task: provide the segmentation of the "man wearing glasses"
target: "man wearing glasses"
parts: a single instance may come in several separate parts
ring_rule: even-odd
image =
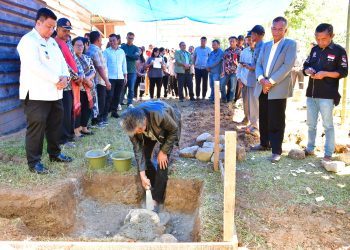
[[[136,66],[136,62],[140,56],[140,52],[138,47],[133,44],[134,38],[135,37],[134,33],[128,31],[127,35],[126,40],[127,38],[127,42],[126,44],[122,44],[121,47],[124,51],[126,56],[127,68],[128,75],[127,76],[127,82],[128,94],[127,103],[128,107],[133,107],[134,88],[136,80],[137,75]],[[126,92],[126,87],[125,90]]]

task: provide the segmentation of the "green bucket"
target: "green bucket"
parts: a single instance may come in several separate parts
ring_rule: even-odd
[[[119,151],[112,153],[111,156],[115,170],[118,172],[124,172],[128,171],[131,167],[131,161],[133,154],[133,153],[126,151]]]
[[[86,152],[85,156],[88,160],[89,166],[89,168],[94,169],[98,169],[106,167],[107,155],[103,150],[91,150],[87,152]]]

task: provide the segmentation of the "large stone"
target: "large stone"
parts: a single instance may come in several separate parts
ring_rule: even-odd
[[[215,143],[213,142],[204,142],[203,146],[201,147],[206,148],[213,148],[214,150]],[[224,146],[221,144],[219,144],[220,151],[223,151],[224,150]]]
[[[321,164],[327,171],[332,172],[338,172],[342,171],[345,167],[345,163],[340,161],[322,161]]]
[[[159,224],[160,223],[160,219],[158,215],[155,212],[147,210],[148,209],[132,209],[128,214],[125,219],[124,222],[124,224],[129,223],[139,223],[143,216],[145,216],[149,217],[151,221],[155,224]]]
[[[204,162],[209,162],[213,153],[213,148],[199,148],[196,154],[196,159],[197,159]]]
[[[220,135],[220,144],[223,144],[224,146],[225,142],[225,135]],[[214,142],[215,141],[215,137],[211,136],[213,137],[211,137],[206,141],[209,142]]]
[[[224,152],[220,152],[219,155],[219,161],[220,159],[223,163],[225,159],[225,152],[223,151]],[[214,153],[211,158],[211,162],[214,162]]]
[[[340,158],[338,159],[348,165],[350,164],[350,152],[346,152],[348,153],[339,154],[338,158]]]
[[[179,152],[179,156],[185,158],[195,158],[196,153],[199,148],[199,146],[191,146],[193,147],[188,147],[180,150]]]
[[[237,144],[236,151],[236,157],[237,161],[244,161],[246,158],[246,152],[245,147],[238,145]]]
[[[170,214],[166,212],[161,212],[163,213],[159,213],[160,223],[160,225],[165,226],[170,222],[171,218]]]
[[[179,241],[171,234],[164,234],[162,235],[158,238],[155,239],[154,242],[171,243],[175,243]]]
[[[196,140],[197,144],[201,144],[206,141],[210,140],[212,137],[212,135],[208,133],[204,133],[200,135],[196,138]]]
[[[303,150],[297,149],[293,149],[289,151],[288,156],[289,157],[293,159],[299,160],[304,159],[305,159],[305,152]]]

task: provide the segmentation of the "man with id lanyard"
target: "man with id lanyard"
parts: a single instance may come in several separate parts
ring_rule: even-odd
[[[25,144],[27,159],[30,171],[40,174],[44,174],[48,173],[48,169],[41,163],[44,136],[46,136],[47,142],[47,149],[51,161],[67,162],[73,159],[62,154],[59,145],[63,115],[63,107],[62,102],[63,90],[67,85],[67,80],[69,73],[66,62],[57,43],[51,36],[54,31],[56,24],[57,17],[52,11],[46,8],[40,8],[37,13],[35,28],[21,38],[17,48],[21,60],[20,83],[20,98],[23,102],[27,123],[27,129],[26,133]]]

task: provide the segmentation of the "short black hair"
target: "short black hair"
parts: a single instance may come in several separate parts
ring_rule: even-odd
[[[119,34],[118,35],[113,33],[114,34],[110,34],[109,37],[109,38],[114,37],[118,40],[122,39],[121,38]]]
[[[179,43],[179,46],[181,46],[181,44],[186,43],[182,41]]]
[[[202,36],[200,40],[207,40],[207,39],[204,35],[203,38]]]
[[[160,47],[159,50],[160,53],[164,51],[165,50],[164,47]]]
[[[54,13],[54,12],[47,8],[42,8],[38,10],[37,13],[35,21],[38,21],[39,19],[43,19],[45,20],[49,18],[50,18],[56,21],[57,20],[57,16]]]
[[[326,23],[323,23],[319,24],[316,28],[315,33],[327,32],[328,34],[333,35],[333,26],[330,24]]]
[[[285,23],[286,26],[288,26],[288,22],[287,19],[281,16],[279,16],[273,19],[273,23],[280,22],[281,22],[281,21]]]
[[[220,46],[220,41],[216,39],[215,39],[211,42],[214,43],[215,42],[219,44]]]
[[[84,40],[85,38],[78,36],[79,37],[75,37],[72,41],[72,45],[74,46],[77,41],[81,41],[84,45]]]
[[[101,34],[97,31],[92,31],[89,36],[90,42],[92,44],[94,44],[101,36]]]
[[[234,39],[237,41],[239,39],[235,36],[231,36],[227,39],[229,40]]]
[[[131,36],[135,36],[133,32],[129,32],[128,31],[127,36],[133,35]]]

